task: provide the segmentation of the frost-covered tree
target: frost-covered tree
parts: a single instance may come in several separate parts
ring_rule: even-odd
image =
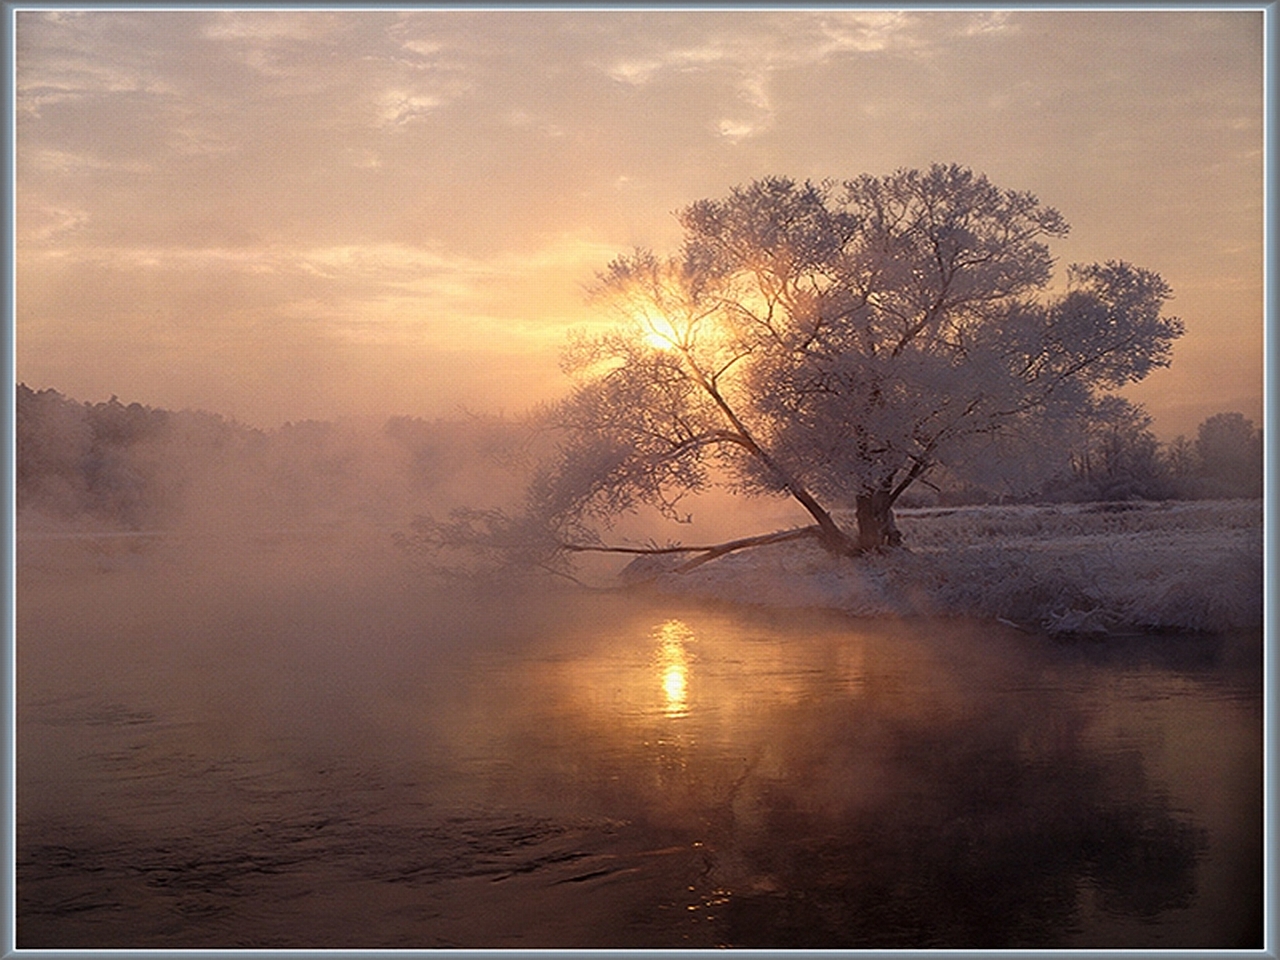
[[[576,546],[598,542],[599,524],[644,504],[678,519],[681,498],[722,478],[742,493],[790,495],[814,518],[807,531],[833,553],[852,554],[898,542],[892,507],[905,491],[941,465],[960,470],[1001,435],[1031,435],[1086,409],[1099,392],[1137,380],[1169,362],[1172,343],[1183,331],[1179,320],[1161,315],[1171,290],[1157,274],[1117,260],[1069,268],[1065,290],[1049,292],[1053,261],[1046,241],[1068,232],[1062,216],[1027,193],[1003,190],[966,168],[939,166],[819,184],[769,177],[732,190],[724,199],[699,201],[678,214],[686,235],[680,252],[666,257],[642,250],[614,260],[599,278],[594,299],[614,312],[618,326],[603,335],[574,337],[564,367],[577,380],[571,395],[548,411],[548,420],[564,432],[560,453],[531,486],[528,511],[553,532],[548,542]],[[856,530],[842,528],[833,510],[855,510]]]
[[[1261,432],[1256,430],[1252,422],[1239,413],[1218,413],[1199,424],[1195,447],[1202,474],[1211,495],[1233,497],[1256,497],[1262,494],[1263,468],[1263,445]]]
[[[1142,408],[1119,396],[1107,395],[1097,399],[1079,420],[1075,436],[1070,441],[1070,477],[1058,478],[1041,494],[1048,499],[1091,500],[1163,499],[1175,493],[1172,457],[1162,454],[1159,441],[1151,431],[1152,418]]]
[[[1200,469],[1199,460],[1194,443],[1184,435],[1179,435],[1165,447],[1164,456],[1168,470],[1177,487],[1180,496],[1187,496],[1187,491]]]

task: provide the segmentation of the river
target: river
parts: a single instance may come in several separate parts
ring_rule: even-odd
[[[1260,948],[1262,936],[1262,686],[1259,636],[1170,636],[1061,641],[987,623],[936,620],[860,621],[827,614],[710,606],[653,596],[436,586],[353,566],[271,576],[272,564],[218,568],[129,558],[96,570],[19,567],[17,650],[17,945],[21,948],[581,948],[585,947]]]

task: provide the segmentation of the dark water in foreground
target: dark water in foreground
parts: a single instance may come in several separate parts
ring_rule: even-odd
[[[75,947],[1261,947],[1262,708],[1258,638],[1173,638],[1066,644],[986,625],[931,621],[884,623],[703,608],[655,598],[433,595],[407,583],[371,591],[355,580],[272,584],[261,576],[125,569],[67,577],[19,573],[17,943],[20,948]]]

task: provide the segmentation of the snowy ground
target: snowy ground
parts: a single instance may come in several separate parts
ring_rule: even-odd
[[[825,554],[814,542],[803,540],[731,554],[681,575],[663,573],[653,581],[659,590],[772,606],[826,607],[864,616],[938,615],[995,618],[1050,632],[1105,633],[1157,630],[1225,630],[1256,627],[1262,624],[1263,516],[1261,500],[1127,503],[903,510],[897,517],[909,550],[863,559],[840,559]]]

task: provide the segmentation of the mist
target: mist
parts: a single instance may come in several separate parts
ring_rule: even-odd
[[[396,548],[393,539],[421,515],[447,516],[456,507],[520,510],[529,479],[557,442],[532,416],[504,416],[464,412],[436,420],[394,415],[288,422],[274,429],[257,428],[207,411],[167,411],[117,399],[81,402],[49,389],[19,387],[19,550],[24,571],[48,570],[55,578],[74,570],[108,572],[124,568],[170,575],[181,568],[198,584],[252,574],[276,582],[337,577],[360,579],[372,591],[384,580],[429,579],[417,557]],[[611,532],[623,542],[708,541],[796,524],[804,515],[783,498],[744,503],[727,491],[713,490],[682,503],[683,522],[674,522],[649,509],[618,519]],[[594,565],[603,577],[617,571],[619,563],[605,559]]]
[[[519,509],[527,480],[556,441],[530,419],[476,415],[437,420],[392,416],[256,428],[206,412],[157,410],[115,399],[87,402],[23,387],[20,394],[17,614],[17,944],[32,948],[313,948],[789,946],[1149,946],[1153,930],[1190,946],[1255,945],[1260,935],[1260,642],[1247,617],[1231,631],[1079,645],[998,623],[995,607],[974,618],[904,615],[871,596],[860,618],[822,611],[830,586],[853,574],[807,554],[728,558],[702,567],[684,594],[666,587],[617,589],[626,557],[601,557],[579,572],[600,590],[511,570],[483,577],[442,576],[429,558],[396,545],[415,517],[465,506]],[[957,578],[951,592],[993,604],[1028,596],[1010,535],[1078,542],[1098,517],[1113,536],[1159,535],[1199,515],[1216,530],[1253,530],[1247,502],[1151,512],[919,510],[903,521],[924,556],[960,535],[979,542],[975,571],[1000,558],[1001,584]],[[803,522],[784,499],[744,502],[723,490],[686,500],[687,525],[639,512],[607,530],[612,542],[708,542]],[[1194,599],[1211,576],[1190,569],[1175,592],[1204,622],[1224,622],[1223,606]],[[1252,583],[1251,549],[1231,539],[1212,576]],[[1051,568],[1064,584],[1086,566],[1063,557]],[[914,604],[910,570],[899,591]]]
[[[566,10],[21,10],[13,17],[16,508],[15,941],[19,949],[947,949],[1262,948],[1263,375],[1266,18],[1263,10]],[[652,250],[686,310],[681,354],[605,346],[611,309],[663,336],[671,311],[599,297]],[[915,171],[980,204],[885,218],[874,195],[913,197]],[[765,194],[804,202],[762,228],[719,238],[716,210],[775,210]],[[731,334],[767,302],[768,316],[749,342]],[[1140,292],[1118,313],[1103,292]],[[591,370],[621,371],[604,391]],[[1048,371],[1090,382],[1066,390]]]
[[[1260,849],[1259,708],[1251,692],[1249,643],[1176,641],[1101,655],[1041,646],[1009,628],[848,620],[794,610],[773,615],[711,604],[421,580],[369,544],[334,548],[284,540],[199,558],[193,544],[81,575],[22,572],[19,609],[18,944],[62,948],[318,948],[769,946],[959,944],[1149,945],[1153,924],[1181,942],[1208,946],[1255,943]],[[892,893],[884,877],[913,879],[913,898]],[[1079,883],[1098,883],[1099,905],[1076,899]]]

